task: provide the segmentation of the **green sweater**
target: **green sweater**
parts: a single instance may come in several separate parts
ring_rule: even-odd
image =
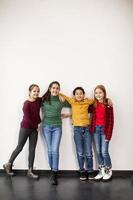
[[[43,114],[43,119],[42,121],[43,125],[54,125],[52,126],[58,127],[62,125],[61,115],[61,111],[63,107],[71,107],[69,103],[67,101],[63,102],[62,103],[59,99],[59,96],[51,96],[51,103],[47,102],[49,101],[44,101],[43,104],[42,108]]]

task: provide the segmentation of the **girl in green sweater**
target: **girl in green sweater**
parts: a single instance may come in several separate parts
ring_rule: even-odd
[[[42,120],[43,126],[43,133],[46,143],[47,143],[48,151],[49,164],[51,169],[51,182],[53,185],[57,185],[58,184],[57,179],[57,175],[59,159],[59,150],[60,142],[62,134],[62,121],[61,117],[66,117],[71,116],[66,114],[61,114],[61,111],[63,107],[70,107],[70,106],[66,101],[64,102],[59,98],[60,86],[59,82],[55,81],[53,81],[49,86],[47,92],[43,95],[42,99],[43,103],[42,109],[43,113],[43,122]]]

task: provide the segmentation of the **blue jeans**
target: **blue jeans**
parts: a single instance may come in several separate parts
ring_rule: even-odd
[[[96,126],[95,128],[94,139],[96,147],[97,156],[98,160],[98,163],[99,167],[103,166],[111,168],[112,166],[110,156],[108,151],[109,147],[109,142],[106,142],[105,139],[104,126]]]
[[[93,170],[93,163],[92,146],[92,136],[89,131],[89,127],[84,127],[74,126],[74,139],[76,147],[77,156],[79,165],[80,171],[84,171],[85,170],[84,166],[86,163],[86,169],[88,172],[92,172]]]
[[[62,134],[62,127],[55,127],[51,125],[44,125],[43,128],[43,134],[47,144],[48,150],[48,155],[49,163],[51,170],[56,171],[58,170],[59,158],[59,150],[60,142]]]

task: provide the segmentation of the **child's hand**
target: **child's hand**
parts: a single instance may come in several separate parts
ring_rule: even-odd
[[[109,142],[109,140],[105,139],[105,142]]]
[[[61,95],[59,93],[59,99],[61,102],[65,102],[65,98]]]
[[[40,124],[37,129],[37,132],[40,132],[41,130]]]
[[[113,105],[113,103],[111,99],[108,99],[108,105],[112,107]]]
[[[71,114],[62,113],[61,116],[62,118],[66,118],[71,117]]]

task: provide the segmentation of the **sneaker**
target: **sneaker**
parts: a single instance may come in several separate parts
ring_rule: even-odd
[[[88,180],[92,180],[96,177],[95,176],[94,172],[88,172]]]
[[[39,177],[39,175],[33,173],[32,169],[29,169],[27,173],[27,176],[33,179],[38,179]]]
[[[52,186],[53,185],[58,185],[57,176],[57,172],[55,171],[51,171],[51,177],[50,178]]]
[[[112,177],[112,170],[110,168],[106,168],[105,170],[105,174],[103,178],[103,181],[107,181],[111,179]]]
[[[87,175],[85,171],[81,171],[83,172],[80,172],[80,180],[84,181],[87,180]]]
[[[105,173],[105,168],[104,167],[100,167],[99,172],[95,177],[94,180],[99,181],[100,180],[104,177]]]
[[[14,174],[14,172],[12,172],[12,164],[8,162],[9,163],[4,164],[3,167],[5,171],[8,175],[13,176]]]

